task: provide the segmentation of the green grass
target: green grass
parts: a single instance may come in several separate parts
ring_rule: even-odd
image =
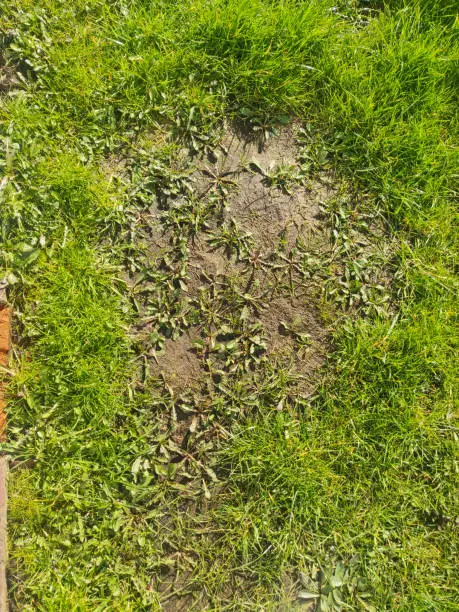
[[[457,19],[453,2],[401,1],[387,3],[262,1],[118,1],[14,0],[0,9],[0,54],[23,74],[21,86],[0,99],[1,167],[1,261],[15,315],[14,377],[10,384],[8,453],[13,457],[10,487],[10,593],[18,610],[149,610],[168,605],[156,579],[177,571],[184,586],[204,595],[196,609],[292,609],[288,584],[302,576],[303,590],[317,589],[316,568],[322,569],[320,610],[456,610],[457,518],[454,413],[457,392],[456,217],[454,202],[457,173]],[[181,190],[186,179],[174,165],[176,144],[152,160],[129,145],[136,139],[170,129],[179,143],[196,145],[216,133],[224,116],[244,118],[250,126],[267,130],[286,115],[299,117],[312,137],[309,172],[331,168],[365,204],[367,213],[383,221],[398,247],[392,263],[392,312],[352,318],[337,326],[333,351],[314,399],[301,401],[291,395],[288,374],[270,364],[260,364],[256,381],[234,378],[227,395],[186,401],[221,427],[213,449],[196,439],[193,448],[210,473],[190,463],[199,491],[182,490],[165,471],[171,416],[183,405],[155,385],[139,385],[138,349],[129,332],[136,313],[121,274],[141,256],[132,245],[133,219],[159,187]],[[108,179],[100,164],[117,156],[126,156],[135,177],[126,185]],[[177,253],[201,221],[186,208],[181,218],[167,218],[174,229]],[[168,330],[180,324],[171,277],[152,276],[168,306]],[[237,234],[214,239],[241,241]],[[286,410],[274,410],[281,400]]]

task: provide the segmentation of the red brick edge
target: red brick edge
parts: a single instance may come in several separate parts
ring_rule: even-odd
[[[10,320],[8,307],[0,304],[0,367],[5,368],[7,367],[8,360],[9,342],[10,337],[9,320]],[[0,382],[0,441],[6,441],[6,417],[5,410],[6,404],[4,396],[5,386],[5,382]]]
[[[8,548],[7,533],[7,495],[8,461],[6,456],[0,456],[0,612],[8,612],[7,577]],[[10,339],[10,312],[8,307],[4,304],[0,304],[0,368],[6,368],[8,363],[8,355]],[[5,410],[6,406],[5,393],[6,383],[3,375],[0,379],[0,442],[6,442],[6,415]]]

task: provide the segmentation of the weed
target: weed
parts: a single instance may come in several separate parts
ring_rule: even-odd
[[[209,237],[208,241],[211,246],[224,248],[228,256],[235,255],[237,261],[245,259],[253,252],[254,246],[253,240],[250,234],[241,233],[234,219],[230,219],[229,224],[221,226],[215,233],[209,233]]]

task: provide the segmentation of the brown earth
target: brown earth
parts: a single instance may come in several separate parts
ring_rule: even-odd
[[[198,383],[202,375],[199,358],[193,350],[193,336],[188,332],[184,332],[177,340],[167,339],[164,344],[164,352],[156,356],[157,364],[157,370],[164,378],[166,382],[174,391],[179,393],[188,389]]]
[[[297,125],[280,130],[278,135],[267,140],[261,148],[259,143],[231,130],[227,131],[212,156],[197,161],[194,176],[194,197],[209,198],[220,194],[223,202],[222,213],[211,225],[211,232],[231,222],[253,241],[252,265],[239,261],[221,248],[213,248],[209,243],[209,234],[200,232],[189,245],[189,256],[184,295],[193,300],[202,288],[208,288],[213,284],[217,287],[214,300],[219,300],[218,285],[231,281],[243,292],[250,293],[260,299],[261,305],[252,309],[251,320],[261,323],[266,338],[268,354],[278,355],[291,363],[292,370],[305,376],[309,388],[325,358],[328,346],[328,333],[317,307],[311,299],[291,295],[291,291],[285,289],[285,261],[279,259],[279,252],[287,259],[300,235],[305,243],[326,251],[330,249],[329,231],[321,218],[320,204],[336,192],[330,177],[307,185],[296,178],[299,169],[298,162]],[[178,392],[185,390],[189,384],[196,383],[203,374],[198,357],[193,353],[189,336],[185,334],[177,340],[167,340],[162,354],[157,356],[157,364],[151,370],[162,374],[169,385]],[[269,174],[282,177],[283,168],[287,168],[285,185],[273,184]],[[307,346],[298,347],[295,339],[299,334],[308,335],[310,340]],[[153,246],[161,241],[152,237]]]

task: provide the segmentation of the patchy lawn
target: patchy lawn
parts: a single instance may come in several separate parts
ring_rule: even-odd
[[[269,1],[190,1],[14,0],[0,11],[0,131],[4,145],[0,159],[1,281],[14,312],[14,347],[9,371],[8,440],[2,447],[10,457],[9,512],[9,586],[13,610],[455,610],[457,603],[457,484],[454,403],[457,387],[455,176],[457,161],[455,10],[452,2]]]

